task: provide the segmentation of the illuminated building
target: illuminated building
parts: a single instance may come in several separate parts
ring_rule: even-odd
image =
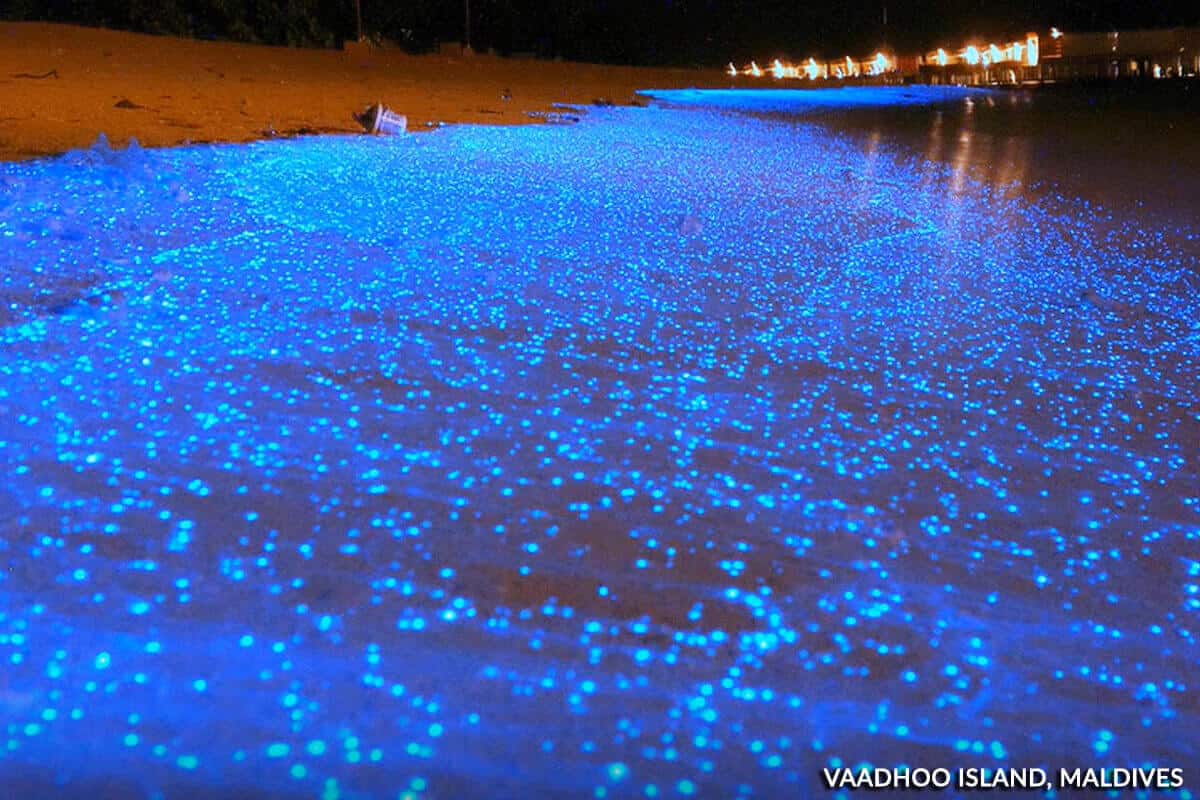
[[[1071,32],[1053,28],[1042,34],[1030,32],[1021,40],[983,45],[968,43],[958,50],[942,47],[923,55],[918,73],[920,80],[931,83],[980,85],[1044,83],[1048,82],[1137,78],[1194,77],[1200,73],[1200,29],[1180,29],[1113,32]]]
[[[765,70],[752,61],[742,68],[730,62],[725,72],[732,78],[746,77],[813,82],[820,80],[880,82],[885,83],[920,81],[935,84],[986,85],[1015,85],[1077,80],[1140,79],[1195,77],[1200,74],[1200,28],[1185,28],[1115,32],[1071,32],[1053,28],[1043,33],[1029,32],[1019,39],[984,43],[968,42],[957,48],[943,46],[918,56],[879,51],[861,58],[847,56],[825,62],[812,57],[794,63],[778,58]]]

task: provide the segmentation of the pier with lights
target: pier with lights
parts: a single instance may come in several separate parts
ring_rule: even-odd
[[[969,41],[956,48],[941,47],[921,54],[900,54],[884,49],[863,57],[845,56],[830,61],[812,57],[796,63],[778,57],[762,66],[756,60],[740,66],[730,62],[725,70],[732,79],[748,78],[781,81],[889,83],[920,82],[935,84],[976,85],[1024,85],[1079,80],[1192,78],[1200,77],[1200,27],[1118,32],[1086,32],[1066,33],[1055,27],[1043,32],[1027,32],[1023,37],[1003,42]]]

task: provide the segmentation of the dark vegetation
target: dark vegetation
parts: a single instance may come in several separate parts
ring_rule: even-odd
[[[722,65],[726,60],[871,52],[884,44],[903,49],[923,48],[968,36],[999,37],[1054,25],[1070,29],[1101,30],[1200,24],[1200,4],[1194,0],[1156,0],[1152,4],[1115,0],[869,0],[853,3],[836,0],[808,3],[791,0],[470,0],[472,39],[475,48],[606,63]],[[66,22],[202,38],[228,39],[280,45],[330,47],[357,36],[354,0],[1,0],[0,18]],[[464,38],[465,0],[361,0],[364,33],[417,51]]]

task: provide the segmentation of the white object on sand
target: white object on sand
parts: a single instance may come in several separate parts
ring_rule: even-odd
[[[399,135],[406,133],[407,127],[407,116],[393,112],[381,104],[377,104],[368,110],[367,128],[370,133],[376,134]]]

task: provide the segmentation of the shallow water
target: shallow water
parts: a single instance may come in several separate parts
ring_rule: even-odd
[[[737,108],[784,121],[817,122],[841,136],[852,136],[869,150],[883,142],[920,155],[925,161],[951,167],[950,186],[956,188],[963,178],[1012,191],[1021,190],[1034,203],[1089,204],[1128,223],[1135,217],[1168,229],[1179,224],[1194,225],[1195,209],[1200,207],[1200,147],[1200,93],[1192,81],[1130,84],[1044,86],[1033,89],[976,90],[928,87],[852,90],[848,98],[837,90],[778,92],[663,92],[663,98],[673,104]]]
[[[407,139],[330,138],[149,152],[94,151],[0,168],[0,457],[9,476],[0,491],[0,717],[6,724],[0,779],[38,797],[806,797],[821,793],[822,766],[1189,766],[1197,763],[1200,587],[1197,230],[981,178],[887,137],[842,136],[793,114],[769,118],[700,108],[597,109],[576,126],[450,129]],[[918,93],[904,102],[962,102],[962,96]]]

